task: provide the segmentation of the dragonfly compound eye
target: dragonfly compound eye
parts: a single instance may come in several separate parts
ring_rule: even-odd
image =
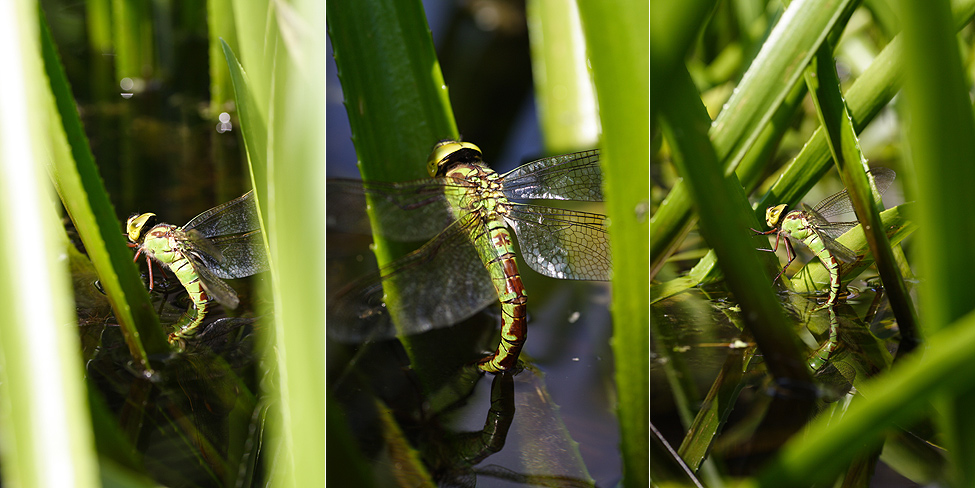
[[[144,231],[152,228],[156,221],[156,215],[153,213],[145,213],[140,215],[134,215],[127,220],[126,229],[126,234],[129,240],[134,243],[138,242]]]
[[[781,204],[776,206],[767,208],[766,215],[766,220],[769,227],[773,228],[777,226],[781,223],[781,219],[786,210],[787,206],[786,204]]]
[[[438,176],[442,176],[446,174],[446,169],[454,164],[461,163],[472,163],[481,161],[481,150],[475,145],[471,143],[448,140],[444,140],[435,145],[427,161],[427,167],[428,173],[431,177]]]

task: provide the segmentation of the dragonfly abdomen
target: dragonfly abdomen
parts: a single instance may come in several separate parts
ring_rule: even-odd
[[[209,308],[209,304],[213,301],[204,288],[200,277],[191,264],[180,252],[176,251],[178,258],[170,264],[170,268],[187,291],[189,296],[193,303],[193,308],[186,311],[177,323],[176,327],[177,331],[170,334],[169,338],[170,342],[179,342],[194,335],[201,324]]]
[[[491,373],[510,369],[515,366],[521,350],[527,338],[526,306],[527,297],[515,259],[510,233],[501,219],[490,221],[486,234],[493,246],[489,249],[478,246],[485,266],[490,274],[502,307],[502,323],[500,343],[495,353],[479,361],[480,368]],[[485,242],[483,238],[474,241]]]
[[[199,275],[187,259],[177,250],[178,257],[174,262],[169,265],[170,269],[177,277],[188,293],[191,299],[198,309],[202,306],[213,301],[206,292],[203,286]]]
[[[821,261],[829,273],[830,285],[830,293],[826,304],[831,305],[835,304],[840,291],[839,262],[835,256],[829,252],[818,233],[812,232],[813,236],[806,241],[808,246],[816,255]]]

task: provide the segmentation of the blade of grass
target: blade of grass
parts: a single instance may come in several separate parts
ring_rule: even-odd
[[[887,433],[881,458],[884,463],[893,468],[900,474],[920,485],[946,484],[945,476],[947,463],[947,454],[939,447],[922,439],[917,436],[902,429],[897,429]]]
[[[648,267],[647,221],[646,216],[649,199],[649,164],[646,158],[649,145],[649,104],[648,27],[649,5],[641,0],[581,1],[579,7],[591,64],[603,131],[603,144],[601,156],[607,213],[612,220],[610,239],[614,265],[612,307],[614,322],[614,349],[625,480],[636,487],[648,482],[649,399],[649,330],[648,281],[645,271]]]
[[[656,70],[651,77],[651,92],[663,91],[669,74],[680,66],[715,7],[716,1],[702,0],[687,2],[653,1],[653,14],[650,18],[650,33],[652,41],[651,48],[652,63],[651,69]],[[651,108],[651,123],[655,122],[659,105],[655,100]]]
[[[268,241],[276,273],[272,273],[275,309],[275,348],[281,375],[282,423],[279,431],[291,464],[282,471],[276,471],[273,479],[279,484],[292,483],[296,486],[313,486],[325,479],[325,464],[320,459],[326,448],[326,418],[319,410],[327,403],[325,379],[321,373],[327,369],[324,351],[326,341],[324,328],[326,263],[324,252],[293,252],[294,244],[300,242],[325,243],[325,193],[325,139],[319,136],[325,131],[325,92],[317,83],[325,78],[326,29],[324,4],[315,0],[299,0],[290,5],[283,2],[274,3],[281,36],[274,65],[274,77],[268,114],[268,148],[269,198]]]
[[[335,466],[341,463],[342,469],[333,469],[326,481],[334,486],[360,486],[367,488],[375,486],[376,473],[358,449],[348,448],[357,442],[352,430],[353,426],[335,399],[333,395],[329,395],[325,410],[326,421],[330,431],[327,442],[338,455],[333,457],[329,457],[329,461]],[[385,421],[388,414],[381,414],[380,421]],[[385,407],[383,404],[376,407]],[[385,409],[379,411],[386,413]]]
[[[746,322],[763,352],[774,376],[809,381],[808,372],[803,368],[797,368],[793,362],[801,356],[793,335],[779,325],[785,323],[780,306],[772,293],[771,284],[766,274],[754,271],[761,268],[755,239],[747,239],[747,229],[752,223],[751,209],[736,178],[723,176],[718,168],[709,168],[708,163],[716,161],[707,141],[696,137],[694,131],[701,129],[707,116],[699,97],[695,100],[692,95],[697,93],[685,69],[678,77],[676,70],[671,77],[671,87],[663,98],[661,110],[666,117],[665,125],[674,149],[674,157],[683,177],[692,185],[697,203],[705,210],[701,212],[702,228],[709,243],[715,250],[728,282],[746,317],[752,318]],[[732,208],[742,205],[747,209],[745,214]],[[698,114],[689,115],[692,106]]]
[[[862,131],[899,91],[904,74],[902,59],[904,54],[903,35],[898,35],[881,52],[870,66],[850,87],[845,98],[856,132]],[[813,134],[776,182],[755,206],[756,217],[763,218],[766,207],[784,203],[793,208],[800,200],[822,177],[831,167],[829,150],[824,131],[820,126]],[[957,0],[952,6],[955,30],[959,30],[967,24],[975,14],[975,0]]]
[[[225,110],[225,105],[233,96],[233,84],[228,69],[222,43],[226,43],[233,46],[237,46],[237,34],[234,21],[234,3],[229,0],[207,0],[207,9],[210,85],[210,119],[216,122],[218,114]]]
[[[268,0],[254,0],[246,2],[235,2],[233,10],[236,32],[241,34],[238,38],[241,64],[246,67],[250,75],[250,92],[258,110],[263,118],[267,121],[269,97],[273,70],[273,54],[276,48],[275,44],[278,39],[275,15],[275,11]]]
[[[268,214],[267,205],[268,188],[267,161],[267,125],[251,87],[248,76],[243,69],[230,46],[226,42],[221,41],[223,55],[226,60],[234,89],[235,103],[238,113],[242,135],[250,169],[252,186],[256,191],[259,206],[261,210],[260,215],[263,229],[267,229],[267,218]],[[267,245],[267,232],[264,236]]]
[[[849,5],[849,1],[829,2],[822,0],[800,0],[791,3],[775,27],[733,94],[711,126],[709,133],[716,155],[725,173],[734,171],[744,154],[751,146],[793,86],[815,52]],[[666,258],[665,252],[676,248],[672,239],[681,236],[679,230],[691,216],[691,203],[684,193],[683,184],[679,183],[672,188],[668,197],[651,219],[651,277]],[[669,55],[654,51],[654,57]],[[666,37],[665,30],[659,37]]]
[[[902,65],[899,60],[903,52],[902,38],[898,36],[885,47],[863,75],[856,79],[848,91],[845,98],[856,132],[862,131],[898,92],[903,74]],[[830,156],[825,134],[820,126],[813,134],[796,157],[790,163],[785,171],[754,207],[758,221],[764,221],[765,208],[785,202],[791,209],[815,185],[830,168]],[[690,275],[696,278],[657,289],[654,293],[655,299],[665,298],[697,284],[710,282],[720,278],[713,254],[709,253],[695,266]],[[975,0],[960,0],[953,3],[954,28],[961,29],[975,14]],[[658,211],[652,219],[676,220],[672,210],[683,204],[678,201],[688,199],[686,192],[675,187],[668,196],[668,204],[676,205],[665,212]],[[747,157],[737,171],[743,182],[752,182],[761,169],[759,165],[747,164],[751,157]],[[686,233],[693,221],[689,216],[683,227],[660,220],[660,229]],[[670,248],[677,248],[679,241],[671,241]],[[672,239],[668,234],[662,239]],[[654,265],[663,265],[655,260]]]
[[[975,270],[975,261],[960,258],[970,253],[970,236],[975,236],[975,219],[958,217],[957,204],[968,200],[975,185],[975,165],[971,164],[975,148],[975,118],[972,113],[968,78],[961,62],[957,37],[950,29],[951,19],[947,2],[906,2],[900,5],[905,37],[905,64],[910,67],[905,80],[905,95],[911,128],[907,133],[916,170],[919,207],[919,221],[925,223],[919,232],[920,268],[925,279],[920,296],[923,301],[924,323],[928,332],[946,330],[951,324],[975,308],[975,290],[968,279]],[[975,485],[975,419],[968,415],[975,407],[975,388],[967,388],[947,394],[938,402],[946,414],[938,419],[953,464],[950,478],[961,486]],[[950,229],[953,238],[944,238],[945,229]],[[961,334],[956,325],[950,332]]]
[[[91,0],[84,3],[90,66],[90,84],[93,94],[92,98],[97,101],[106,101],[113,96],[117,96],[117,92],[113,66],[109,56],[113,51],[111,0]]]
[[[815,66],[815,75],[810,68],[806,77],[822,125],[826,130],[831,155],[839,170],[859,220],[863,223],[870,250],[876,260],[881,277],[902,334],[898,355],[909,352],[917,346],[920,340],[917,332],[917,319],[912,300],[895,262],[894,255],[879,214],[878,206],[882,208],[879,194],[874,198],[871,193],[871,183],[866,174],[869,168],[861,152],[853,123],[842,96],[830,45],[826,43],[818,49]]]
[[[768,275],[763,272],[754,237],[749,240],[747,228],[755,222],[750,206],[734,174],[725,175],[708,138],[709,118],[687,70],[676,70],[670,75],[668,91],[660,95],[662,124],[673,151],[674,161],[693,194],[700,210],[701,229],[710,246],[714,248],[730,289],[741,307],[746,326],[763,353],[768,369],[781,386],[808,384],[813,380],[804,365],[797,338],[787,325],[781,306],[773,294]],[[793,413],[790,417],[791,425],[780,425],[784,440],[792,429],[799,429],[811,412],[811,403],[799,400],[802,395],[796,389],[794,398],[776,398],[777,408],[786,408]]]
[[[742,381],[744,365],[744,354],[729,354],[715,380],[703,401],[700,409],[690,425],[678,451],[682,457],[692,469],[697,470],[706,459],[715,439],[722,429],[737,400],[739,394],[745,385]]]
[[[155,67],[154,45],[152,41],[154,34],[152,20],[148,12],[151,4],[142,2],[133,2],[125,0],[112,0],[112,21],[115,55],[116,81],[125,78],[141,78],[151,76]]]
[[[419,1],[373,0],[339,6],[338,1],[330,4],[328,26],[363,181],[405,181],[427,177],[424,162],[435,141],[447,138],[456,139],[458,134],[422,6]],[[437,361],[437,355],[419,354],[412,343],[423,339],[416,336],[404,336],[402,340],[412,363],[428,388],[434,385],[431,379],[441,377],[447,372]],[[377,237],[382,233],[374,233],[374,249],[379,265],[383,266],[413,249]],[[395,303],[395,291],[390,287],[385,290],[388,300]]]
[[[25,0],[0,4],[0,62],[6,69],[0,80],[0,189],[0,305],[4,318],[0,322],[0,428],[4,482],[21,486],[98,486],[98,468],[79,352],[80,347],[74,329],[64,325],[75,323],[65,247],[70,245],[57,216],[53,195],[44,171],[49,141],[51,96],[43,69],[39,31],[40,11],[35,2]]]
[[[599,125],[592,84],[586,63],[585,44],[581,28],[578,9],[575,4],[549,0],[532,0],[527,3],[527,16],[529,29],[536,105],[548,152],[558,154],[596,145],[598,141]]]
[[[149,369],[147,354],[163,354],[169,351],[169,345],[132,257],[132,251],[128,248],[119,222],[95,163],[64,71],[45,23],[41,31],[41,37],[45,66],[56,109],[52,118],[57,121],[51,128],[52,167],[48,170],[57,191],[75,226],[110,301],[132,357],[142,368]]]

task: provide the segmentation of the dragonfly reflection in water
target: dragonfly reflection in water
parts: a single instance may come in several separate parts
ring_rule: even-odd
[[[610,279],[611,263],[605,215],[518,203],[511,200],[546,199],[602,202],[601,181],[597,149],[540,159],[499,175],[484,164],[480,150],[474,144],[443,140],[434,147],[427,164],[431,179],[399,183],[366,182],[350,180],[329,180],[327,184],[327,225],[336,230],[364,234],[372,233],[365,207],[367,195],[380,230],[387,239],[407,242],[431,239],[419,249],[329,295],[328,302],[329,334],[336,339],[357,341],[368,337],[388,339],[397,335],[396,323],[403,334],[415,334],[457,323],[496,301],[502,302],[502,339],[496,352],[478,362],[482,370],[494,373],[514,367],[527,334],[525,306],[527,299],[516,264],[509,227],[518,238],[521,257],[533,270],[552,278],[601,281]],[[397,292],[396,305],[386,309],[383,287],[390,284]]]

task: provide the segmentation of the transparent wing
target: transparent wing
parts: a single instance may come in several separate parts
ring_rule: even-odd
[[[181,249],[180,250],[200,277],[200,282],[207,294],[224,306],[233,309],[239,305],[239,299],[235,291],[228,285],[213,273],[206,265],[202,263],[198,254],[191,250]]]
[[[194,256],[195,262],[213,272],[216,276],[226,279],[241,278],[269,270],[268,260],[263,241],[263,237],[260,230],[237,234],[217,236],[212,238],[206,238],[196,229],[185,231],[177,228],[175,235],[181,249],[186,254]]]
[[[462,321],[498,299],[490,277],[469,237],[476,222],[473,214],[454,223],[418,250],[393,262],[376,272],[354,281],[334,293],[330,290],[327,302],[328,333],[334,340],[358,342],[370,338],[390,338],[397,335],[396,322],[405,334],[416,334]],[[397,308],[387,308],[384,288],[388,286],[397,289]]]
[[[406,242],[429,239],[455,221],[443,192],[445,185],[464,184],[458,181],[440,178],[398,183],[365,182],[357,180],[331,179],[326,181],[326,205],[327,227],[339,231],[364,235],[372,234],[366,203],[369,195],[374,214],[378,216],[382,235],[390,239]]]
[[[800,207],[807,219],[820,234],[825,234],[833,238],[836,238],[858,225],[859,221],[835,222],[831,222],[821,215],[814,209],[801,202]]]
[[[508,224],[515,230],[523,261],[536,271],[552,278],[603,281],[611,278],[612,262],[606,226],[606,217],[598,214],[530,205],[514,204],[507,215]]]
[[[811,225],[813,230],[820,238],[827,250],[838,259],[845,262],[852,262],[856,260],[856,253],[834,239],[860,224],[856,221],[848,222],[830,222],[806,204],[800,204],[800,207]]]
[[[828,235],[814,228],[814,232],[819,236],[825,247],[831,255],[841,261],[849,263],[855,262],[857,259],[857,254]]]
[[[603,201],[601,186],[602,180],[599,165],[599,150],[591,150],[540,159],[523,165],[503,175],[503,192],[509,198],[517,200],[532,199],[547,199],[589,201]]]
[[[184,231],[195,230],[200,233],[203,237],[210,238],[223,235],[252,232],[260,229],[257,205],[252,190],[233,200],[210,209],[196,216],[185,225],[181,227]]]
[[[261,231],[257,230],[251,232],[233,235],[215,237],[209,240],[223,257],[223,261],[219,262],[209,263],[211,269],[217,276],[227,279],[241,278],[269,270],[269,265]]]
[[[851,212],[853,208],[846,189],[845,189],[826,198],[817,204],[814,209],[817,214],[825,218]],[[873,176],[876,187],[878,191],[881,195],[887,190],[896,175],[894,171],[888,168],[880,167],[875,167],[867,172]]]

